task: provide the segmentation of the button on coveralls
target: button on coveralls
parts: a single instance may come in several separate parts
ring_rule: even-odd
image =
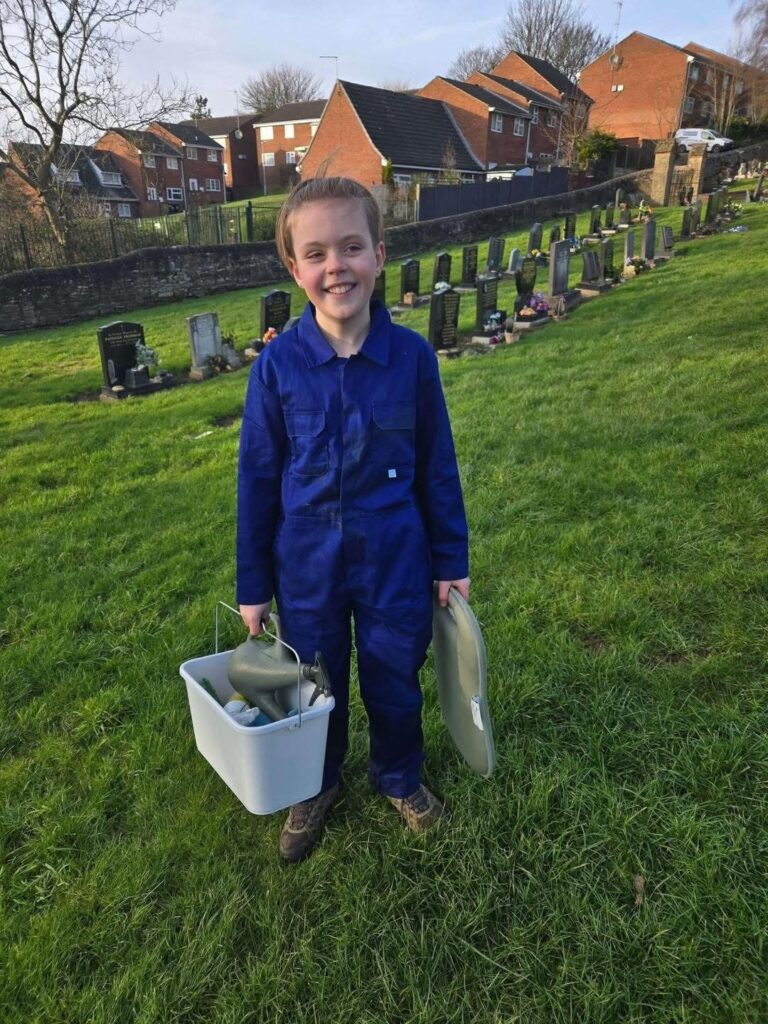
[[[419,675],[432,635],[432,579],[453,580],[468,576],[467,528],[452,436],[434,352],[422,336],[392,322],[386,309],[374,300],[369,333],[356,357],[339,358],[316,324],[313,307],[309,303],[299,323],[267,346],[251,369],[243,418],[238,472],[237,601],[241,604],[267,603],[275,595],[285,638],[306,662],[320,649],[326,659],[336,706],[330,717],[322,790],[336,784],[348,741],[348,699],[351,638],[350,618],[354,618],[360,692],[370,723],[370,778],[383,794],[404,798],[418,788],[423,753]]]

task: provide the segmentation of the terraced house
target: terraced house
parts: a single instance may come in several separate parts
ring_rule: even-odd
[[[172,201],[184,209],[220,203],[224,201],[226,196],[223,160],[223,147],[195,125],[154,121],[148,126],[148,130],[182,153],[183,182],[180,187],[180,195],[174,190]]]

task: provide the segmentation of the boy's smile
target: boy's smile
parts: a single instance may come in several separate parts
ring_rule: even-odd
[[[382,242],[374,245],[362,202],[356,199],[329,199],[309,202],[292,214],[290,226],[294,257],[290,262],[293,276],[314,306],[318,325],[331,342],[340,341],[347,343],[342,348],[356,351],[365,339],[370,321],[369,304],[376,277],[384,262],[384,247]]]

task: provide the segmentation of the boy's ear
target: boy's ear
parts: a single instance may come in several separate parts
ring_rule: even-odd
[[[384,242],[380,241],[377,246],[375,251],[376,253],[376,264],[377,272],[382,269],[386,260],[386,252]]]
[[[288,268],[291,275],[296,283],[301,287],[301,284],[298,276],[297,275],[297,265],[295,260],[289,257],[288,258]]]

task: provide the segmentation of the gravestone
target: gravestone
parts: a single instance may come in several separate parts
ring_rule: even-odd
[[[760,173],[751,194],[751,200],[755,202],[759,202],[762,196],[766,171],[763,169]]]
[[[624,254],[625,261],[634,259],[635,253],[635,233],[634,229],[630,229],[624,236],[625,243]]]
[[[614,206],[609,204],[605,208],[605,219],[604,226],[606,230],[614,230],[614,213],[615,209]]]
[[[565,217],[564,237],[572,241],[576,236],[576,224],[577,218],[575,212],[566,212]]]
[[[609,283],[613,282],[615,272],[614,261],[614,242],[612,238],[609,238],[600,243],[600,259],[602,271],[602,275],[605,281]]]
[[[647,261],[653,261],[655,257],[656,243],[656,223],[653,217],[650,217],[644,224],[642,229],[640,243],[640,257]]]
[[[493,334],[498,329],[503,329],[503,323],[507,312],[498,310],[498,278],[493,275],[480,275],[477,279],[476,318],[476,329],[479,334]]]
[[[517,272],[515,278],[517,297],[515,301],[515,308],[516,312],[527,305],[533,293],[535,287],[537,267],[535,258],[527,257],[522,260],[520,268]]]
[[[662,250],[663,256],[667,258],[673,254],[674,244],[674,235],[671,227],[664,225],[661,230]]]
[[[561,229],[560,225],[556,225],[550,230],[549,242],[550,250],[552,245],[560,241],[562,236],[561,233]]]
[[[488,254],[486,267],[487,273],[492,273],[501,274],[505,245],[505,238],[493,236],[489,239],[488,248]]]
[[[419,294],[420,276],[420,262],[416,259],[405,260],[401,265],[400,300],[402,301],[407,293]]]
[[[591,209],[589,223],[588,235],[593,237],[599,234],[601,222],[601,209],[599,205],[594,205]]]
[[[549,295],[553,297],[565,294],[568,290],[570,255],[570,242],[567,240],[555,242],[550,248],[549,273]]]
[[[477,244],[463,247],[462,254],[462,276],[461,283],[463,286],[470,287],[474,286],[477,276],[478,248]]]
[[[205,380],[212,374],[210,359],[222,355],[222,346],[218,315],[212,312],[186,317],[192,361],[190,376],[191,380]]]
[[[290,316],[291,300],[291,293],[280,290],[274,290],[261,297],[261,337],[272,327],[278,334],[282,332]]]
[[[138,371],[138,362],[136,352],[136,344],[144,344],[144,329],[140,323],[121,321],[116,321],[98,328],[97,334],[103,374],[102,396],[110,398],[126,397],[130,394],[145,393],[163,386],[150,383],[148,371]]]
[[[515,274],[519,268],[522,260],[521,250],[515,246],[511,251],[508,264],[507,275],[514,277]]]
[[[630,228],[632,221],[632,213],[631,208],[628,206],[619,210],[619,228]]]
[[[704,224],[710,226],[714,224],[717,204],[716,193],[713,193],[708,196],[704,214]]]
[[[583,260],[583,264],[582,281],[579,287],[587,291],[598,291],[602,290],[604,283],[602,276],[599,254],[595,251],[585,249],[582,254]]]
[[[542,224],[536,221],[533,225],[529,233],[528,248],[528,254],[531,254],[535,250],[541,253],[543,232]]]
[[[681,231],[680,235],[682,239],[690,239],[692,232],[692,207],[686,206],[683,212]]]
[[[428,334],[428,340],[435,349],[441,349],[455,347],[458,335],[458,326],[460,295],[452,289],[448,289],[432,294],[430,302],[430,310]]]
[[[616,209],[620,208],[621,203],[624,202],[625,196],[624,190],[621,188],[617,188],[615,194],[615,199],[614,204]]]
[[[432,283],[433,287],[440,282],[450,283],[450,279],[452,258],[448,252],[443,251],[437,254],[435,258],[433,272],[433,279]]]
[[[691,233],[693,237],[699,232],[701,219],[701,204],[697,199],[691,206]]]
[[[375,279],[372,297],[379,300],[379,301],[386,306],[386,272],[383,268]]]

